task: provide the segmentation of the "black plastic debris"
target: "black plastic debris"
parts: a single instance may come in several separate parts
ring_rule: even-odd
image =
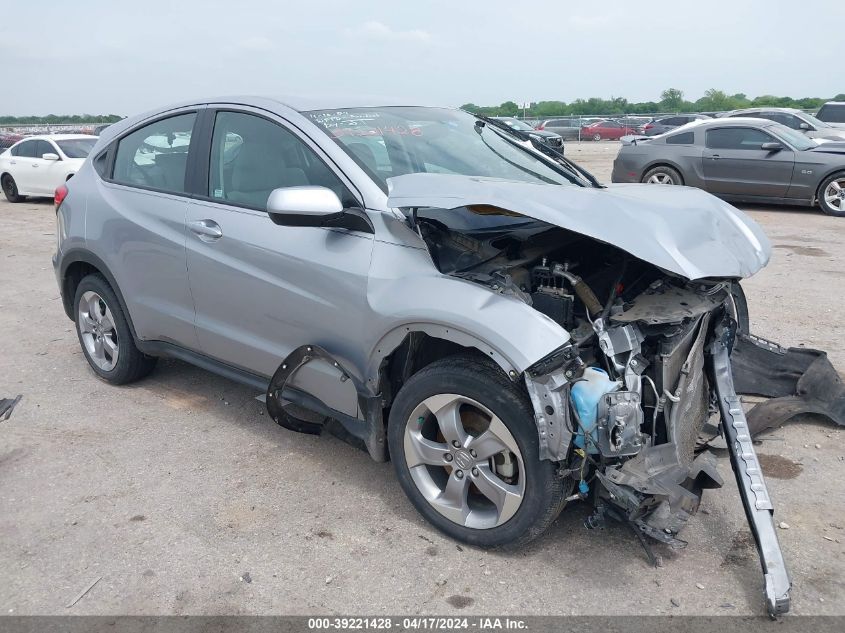
[[[747,415],[749,430],[753,436],[765,430],[781,425],[797,415],[810,413],[821,415],[841,426],[845,426],[845,385],[837,372],[830,362],[825,352],[806,348],[786,348],[756,336],[738,334],[731,356],[734,383],[737,393],[771,398],[753,407]]]
[[[6,398],[0,399],[0,421],[4,421],[9,419],[14,409],[21,399],[23,395],[19,395],[14,398]]]

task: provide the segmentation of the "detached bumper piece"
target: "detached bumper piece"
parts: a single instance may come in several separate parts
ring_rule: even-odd
[[[716,331],[717,336],[710,349],[712,368],[725,437],[741,498],[751,530],[757,546],[764,577],[764,592],[768,613],[772,618],[789,612],[791,582],[778,541],[773,520],[773,507],[751,439],[752,433],[735,389],[732,373],[730,349],[733,343],[734,334],[731,328],[720,325]]]
[[[822,415],[840,426],[845,426],[845,385],[829,360],[826,353],[818,350],[799,348],[784,348],[777,344],[755,336],[740,334],[737,338],[731,356],[734,381],[737,393],[767,397],[772,399],[758,404],[747,414],[751,436],[755,435],[767,429],[781,425],[796,415],[810,413]]]

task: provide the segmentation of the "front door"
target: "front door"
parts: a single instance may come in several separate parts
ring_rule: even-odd
[[[59,154],[57,148],[52,145],[48,140],[36,140],[36,156],[32,163],[33,169],[33,176],[32,193],[42,195],[53,196],[57,186],[62,184],[64,169],[63,161],[59,160],[50,160],[42,158],[46,154],[55,154],[58,158]]]
[[[714,194],[742,195],[766,197],[785,197],[791,181],[795,159],[793,151],[777,139],[760,129],[740,127],[710,128],[705,135],[706,146],[702,156],[705,185],[706,190]],[[775,151],[762,149],[763,143],[780,143],[781,149]]]
[[[334,189],[346,206],[361,206],[338,176],[329,168],[309,142],[279,121],[252,112],[219,110],[214,117],[205,199],[192,200],[188,213],[187,257],[190,286],[196,309],[196,324],[201,350],[210,357],[264,376],[271,376],[291,350],[307,344],[319,344],[340,359],[353,355],[359,340],[366,303],[367,279],[374,236],[347,230],[275,225],[266,212],[267,199],[274,188],[317,184]],[[325,403],[354,416],[358,401],[353,388]],[[315,380],[337,380],[337,376],[317,376]]]

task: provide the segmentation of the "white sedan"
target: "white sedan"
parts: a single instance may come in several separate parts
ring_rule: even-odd
[[[52,134],[27,137],[0,154],[0,184],[7,199],[11,202],[20,202],[27,196],[53,196],[56,188],[76,173],[99,138],[91,135]]]

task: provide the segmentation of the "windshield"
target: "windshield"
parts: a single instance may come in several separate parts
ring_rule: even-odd
[[[814,116],[810,114],[805,113],[801,113],[801,117],[808,123],[813,126],[817,128],[826,128],[833,127],[828,123],[824,122]]]
[[[535,131],[533,127],[522,121],[515,119],[504,118],[500,120],[513,129],[520,131]]]
[[[797,150],[802,151],[816,147],[817,145],[814,141],[803,134],[784,125],[777,124],[770,127],[769,131],[773,132],[782,139]]]
[[[303,113],[335,140],[373,179],[387,193],[387,178],[414,173],[436,173],[499,178],[532,183],[567,184],[572,183],[556,165],[507,140],[491,126],[477,127],[475,117],[463,111],[440,108],[392,107],[310,111]]]
[[[66,157],[71,158],[86,158],[97,142],[95,137],[90,139],[81,139],[63,140],[55,141]]]

